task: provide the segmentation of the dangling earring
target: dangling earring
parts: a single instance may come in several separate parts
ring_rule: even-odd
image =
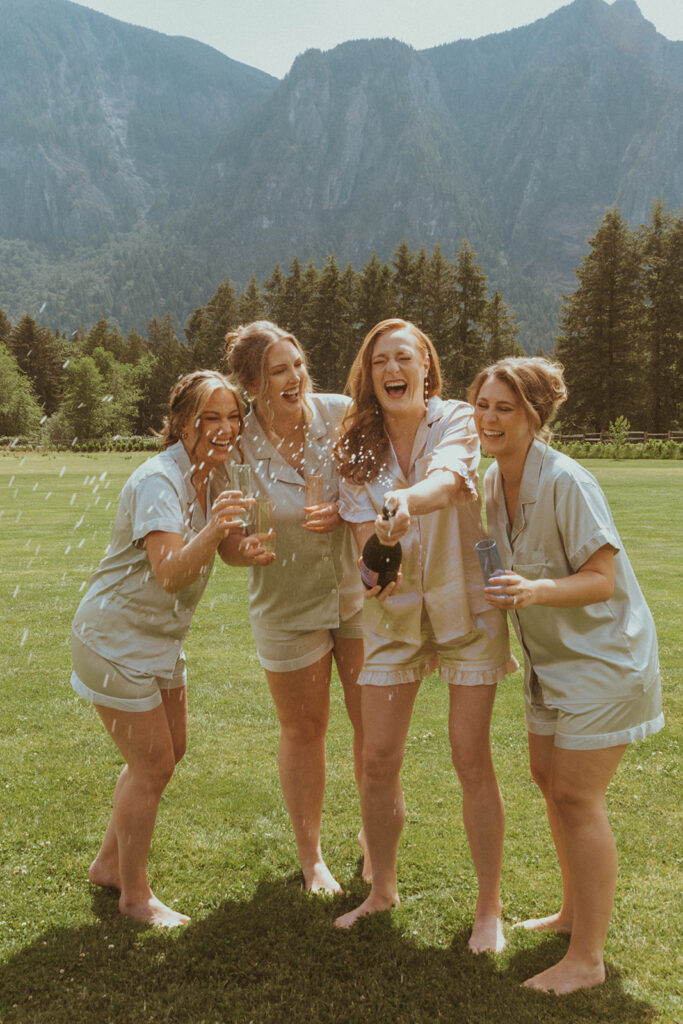
[[[429,380],[428,375],[425,375],[424,382],[424,401],[425,407],[427,407],[429,398]]]

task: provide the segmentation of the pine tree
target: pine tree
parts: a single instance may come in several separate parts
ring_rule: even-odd
[[[263,284],[263,294],[266,318],[286,330],[292,330],[285,323],[289,311],[288,308],[286,280],[279,261],[275,266],[270,276]]]
[[[65,343],[55,337],[48,329],[40,327],[30,316],[26,315],[10,330],[8,347],[15,356],[19,366],[32,383],[38,400],[44,408],[47,415],[54,413],[60,402],[66,355]]]
[[[247,324],[264,318],[265,312],[265,303],[255,276],[253,274],[248,285],[241,295],[238,304],[238,321],[242,324]]]
[[[436,245],[426,267],[425,293],[426,297],[426,310],[424,328],[440,356],[447,352],[453,324],[453,268],[442,252],[441,247]]]
[[[487,280],[477,261],[477,254],[464,239],[460,250],[455,258],[453,273],[453,324],[449,346],[446,350],[443,369],[450,386],[450,393],[463,398],[468,386],[485,361],[482,324],[487,302]]]
[[[508,356],[524,355],[524,350],[516,343],[519,329],[499,292],[495,290],[493,296],[487,303],[482,319],[482,326],[484,341],[484,363],[488,365]]]
[[[92,355],[96,348],[100,348],[112,353],[115,359],[120,361],[124,358],[125,344],[121,335],[116,326],[111,326],[106,319],[100,318],[91,328],[84,339],[80,342],[79,349],[81,355]]]
[[[561,316],[561,333],[557,339],[556,356],[564,364],[569,396],[563,411],[563,423],[572,424],[579,429],[597,431],[607,430],[611,421],[624,414],[635,425],[641,421],[636,375],[637,359],[636,345],[642,323],[638,303],[639,275],[639,252],[634,236],[615,207],[607,212],[594,236],[589,240],[590,250],[577,272],[579,284],[575,294],[565,298]]]
[[[141,409],[146,411],[146,421],[140,425],[144,431],[161,429],[163,419],[168,410],[168,401],[173,386],[180,377],[191,369],[191,355],[187,348],[180,343],[176,335],[172,317],[168,314],[160,321],[153,319],[148,326],[148,339],[157,359],[154,372],[150,377],[147,389],[143,392],[141,400]]]
[[[374,251],[365,265],[358,281],[356,312],[356,335],[362,339],[374,325],[395,315],[396,303],[396,295],[390,267],[380,262]]]
[[[321,390],[330,391],[340,391],[344,383],[340,357],[344,355],[352,326],[353,310],[352,300],[349,295],[349,283],[340,272],[334,254],[330,254],[326,259],[311,306],[309,326],[313,340],[307,348],[312,376]]]
[[[195,368],[207,368],[220,369],[224,367],[225,334],[239,324],[240,318],[235,290],[230,278],[226,278],[219,286],[216,292],[205,307],[198,307],[191,316],[185,332],[191,354],[191,365]]]
[[[680,423],[683,416],[682,402],[683,398],[683,218],[668,211],[663,203],[658,200],[653,205],[650,224],[640,228],[639,237],[642,257],[641,280],[642,328],[640,336],[642,345],[639,376],[644,383],[644,424],[647,429],[660,434]]]
[[[395,305],[395,316],[408,321],[414,322],[418,305],[418,297],[416,292],[415,269],[415,259],[407,242],[403,240],[398,246],[392,259],[393,273],[393,288],[396,296]]]

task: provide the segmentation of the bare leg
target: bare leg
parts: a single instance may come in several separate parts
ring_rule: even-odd
[[[353,728],[354,773],[359,792],[362,781],[362,762],[363,736],[361,706],[362,687],[358,686],[357,680],[362,668],[364,655],[362,638],[337,638],[335,642],[334,655],[344,693],[346,709]],[[362,827],[357,839],[365,857],[361,876],[368,884],[373,880],[369,854]]]
[[[88,872],[89,879],[92,883],[105,887],[121,889],[119,866],[119,855],[114,814],[112,813],[99,851]],[[179,687],[171,690],[161,691],[163,705],[165,709],[174,748],[174,755],[176,765],[185,754],[187,725],[186,687]],[[119,788],[124,785],[128,769],[125,765],[116,784],[113,803],[116,804]]]
[[[96,709],[109,733],[126,760],[126,766],[116,785],[113,818],[113,833],[116,840],[121,893],[118,906],[122,914],[150,924],[172,926],[186,923],[189,919],[166,906],[155,897],[148,884],[146,871],[147,859],[160,798],[174,770],[176,750],[180,747],[174,741],[171,731],[172,722],[177,728],[185,721],[185,690],[173,691],[176,704],[170,722],[166,712],[166,701],[151,712],[124,712],[100,706]],[[109,827],[104,839],[111,835]],[[178,742],[184,748],[184,738]]]
[[[545,798],[547,815],[561,871],[562,881],[562,903],[559,911],[550,915],[519,922],[513,927],[541,931],[550,930],[562,933],[572,933],[573,907],[569,870],[561,822],[553,797],[551,783],[552,764],[555,747],[553,735],[539,735],[528,733],[531,773]]]
[[[400,773],[407,734],[420,679],[409,683],[388,687],[362,686],[362,712],[364,736],[363,763],[363,779],[361,789],[364,833],[371,856],[373,873],[371,890],[367,898],[358,908],[338,918],[335,923],[338,928],[350,928],[360,916],[388,909],[399,903],[397,884],[397,856],[398,846],[405,819],[405,807],[400,781]]]
[[[505,822],[504,807],[492,760],[489,736],[490,722],[496,691],[496,685],[464,686],[450,685],[449,731],[453,761],[462,787],[463,797],[463,819],[479,885],[479,891],[472,933],[468,944],[471,952],[502,951],[505,945],[501,916],[500,883]]]
[[[528,980],[525,986],[563,994],[601,984],[605,977],[603,952],[613,904],[617,872],[617,857],[614,839],[607,816],[605,797],[607,787],[626,749],[625,745],[605,749],[580,751],[555,748],[552,763],[551,788],[561,827],[573,901],[573,923],[569,947],[566,954],[558,963]]]
[[[281,727],[279,750],[279,772],[283,794],[295,835],[306,891],[334,893],[341,892],[341,887],[332,875],[323,859],[320,842],[320,833],[325,783],[325,740],[329,716],[329,690],[331,667],[331,652],[315,663],[295,672],[276,673],[266,670],[266,676],[275,704]]]

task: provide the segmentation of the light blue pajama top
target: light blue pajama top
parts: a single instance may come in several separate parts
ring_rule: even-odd
[[[155,676],[171,677],[194,612],[208,581],[213,561],[204,566],[198,579],[175,594],[167,593],[154,576],[143,541],[152,530],[180,534],[187,544],[206,524],[207,520],[190,479],[193,467],[181,441],[147,460],[136,469],[123,487],[107,553],[90,579],[86,593],[77,610],[72,627],[75,634],[86,646],[113,664]],[[219,493],[210,480],[207,492],[207,509],[211,508],[212,494]]]
[[[501,474],[495,461],[486,473],[484,486],[489,534],[496,539],[505,567],[528,579],[561,578],[576,572],[598,549],[608,544],[614,551],[615,582],[612,596],[606,601],[575,608],[533,606],[509,612],[525,655],[525,691],[529,702],[569,711],[579,705],[636,701],[649,687],[660,686],[657,640],[654,622],[616,529],[606,498],[594,477],[578,463],[535,439],[526,458],[514,523],[508,521]]]

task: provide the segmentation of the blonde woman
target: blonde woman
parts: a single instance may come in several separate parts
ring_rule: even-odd
[[[351,533],[338,514],[339,483],[332,451],[349,400],[339,395],[314,393],[302,349],[294,335],[267,321],[257,321],[227,335],[227,357],[232,376],[251,403],[240,442],[244,461],[250,466],[256,495],[272,499],[275,507],[276,556],[271,566],[254,564],[249,573],[250,620],[258,654],[275,704],[281,728],[278,757],[283,796],[291,819],[306,891],[336,893],[341,888],[323,858],[320,835],[326,770],[325,740],[329,716],[332,658],[336,663],[354,733],[355,778],[360,779],[361,738],[358,675],[364,658],[361,620],[362,594]],[[305,509],[305,475],[316,474],[323,476],[323,502]]]
[[[570,933],[566,956],[525,983],[529,987],[563,993],[600,984],[605,978],[603,952],[615,891],[618,858],[605,806],[606,790],[629,743],[663,728],[657,640],[653,621],[615,527],[607,501],[593,476],[579,464],[548,446],[549,423],[567,395],[561,367],[542,358],[507,358],[483,370],[468,389],[482,448],[496,459],[485,477],[487,522],[507,569],[486,592],[490,606],[509,612],[525,653],[525,699],[531,771],[544,796],[563,881],[563,901],[559,913],[522,922],[522,928]]]
[[[468,403],[440,399],[441,377],[437,353],[428,337],[416,326],[399,318],[379,322],[367,335],[350,371],[348,387],[353,401],[338,450],[342,479],[340,513],[352,526],[360,551],[374,531],[383,544],[402,543],[402,580],[368,590],[364,611],[365,664],[359,680],[362,689],[363,767],[361,794],[364,830],[372,864],[372,889],[363,904],[337,919],[337,927],[348,928],[360,917],[398,904],[397,851],[406,815],[399,773],[414,704],[422,679],[437,667],[449,690],[448,724],[453,763],[462,786],[464,822],[480,889],[469,947],[474,952],[503,950],[504,942],[499,895],[505,812],[491,757],[489,730],[497,683],[518,665],[510,655],[505,617],[487,606],[474,544],[484,537],[477,481],[479,447]],[[379,514],[383,504],[391,504],[397,512],[388,524]]]
[[[232,518],[245,510],[236,492],[218,492],[212,481],[213,470],[231,457],[243,420],[239,395],[225,377],[212,371],[198,371],[182,378],[173,389],[162,441],[162,451],[138,467],[124,485],[108,550],[91,580],[74,618],[72,636],[73,690],[93,704],[126,763],[115,788],[113,813],[100,849],[88,873],[93,884],[120,889],[119,910],[125,915],[152,925],[175,926],[190,920],[157,899],[147,882],[147,858],[160,798],[185,750],[187,713],[186,672],[182,644],[209,576],[215,552],[233,528]],[[240,542],[244,561],[267,561],[270,557],[255,538]]]

